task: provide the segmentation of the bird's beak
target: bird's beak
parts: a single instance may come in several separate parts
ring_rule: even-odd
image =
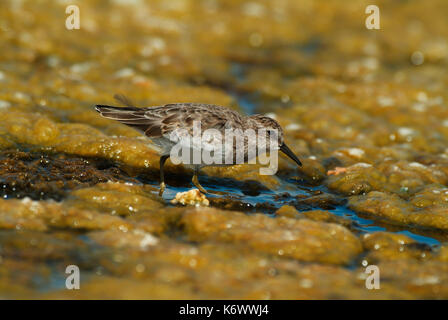
[[[280,148],[281,151],[295,162],[299,165],[297,166],[302,166],[302,164],[300,160],[298,158],[290,149],[285,143],[282,144]]]

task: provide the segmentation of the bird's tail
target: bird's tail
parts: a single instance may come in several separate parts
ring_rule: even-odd
[[[99,112],[103,117],[114,120],[120,121],[120,122],[137,128],[143,130],[143,127],[147,127],[149,122],[148,118],[146,118],[144,113],[145,111],[140,108],[132,107],[119,107],[104,105],[96,105],[95,110]]]

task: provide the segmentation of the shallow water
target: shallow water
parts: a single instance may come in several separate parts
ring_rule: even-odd
[[[209,199],[219,198],[226,199],[230,197],[242,202],[240,211],[246,207],[245,212],[262,212],[268,215],[272,215],[276,209],[279,209],[282,205],[289,204],[298,195],[306,195],[310,196],[316,190],[328,192],[324,186],[306,188],[311,192],[307,192],[303,189],[291,190],[291,188],[280,188],[273,191],[260,191],[260,195],[252,196],[244,194],[241,189],[229,187],[228,185],[224,186],[220,184],[209,184],[205,178],[200,176],[201,185],[211,194],[208,195]],[[389,231],[394,233],[406,235],[418,242],[434,246],[440,245],[440,241],[433,237],[425,235],[424,231],[419,231],[423,234],[418,234],[408,230],[399,228],[382,223],[379,223],[373,220],[360,217],[356,213],[345,206],[335,206],[335,208],[326,210],[338,216],[347,218],[355,223],[353,230],[358,230],[360,234],[372,232]],[[188,191],[190,187],[168,187],[164,193],[163,198],[169,206],[170,200],[174,198],[177,193]],[[279,200],[275,199],[275,195],[284,193],[290,194],[286,199]],[[152,185],[158,187],[157,182]],[[313,209],[320,209],[317,205]],[[158,191],[154,191],[155,196]],[[447,240],[443,236],[442,239]],[[219,194],[214,193],[219,192]]]

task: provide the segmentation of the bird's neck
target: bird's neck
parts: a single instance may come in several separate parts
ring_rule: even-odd
[[[257,129],[263,127],[259,120],[256,116],[248,116],[246,119],[246,123],[248,126],[248,128],[255,129]]]

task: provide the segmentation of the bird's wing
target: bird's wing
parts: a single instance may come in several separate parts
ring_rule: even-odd
[[[153,140],[154,144],[161,148],[160,152],[164,154],[170,150],[165,147],[169,142],[180,147],[183,156],[185,150],[190,150],[188,153],[185,164],[192,164],[195,160],[188,155],[201,154],[206,151],[220,159],[224,159],[226,154],[230,152],[233,154],[234,145],[223,145],[225,141],[223,130],[232,128],[235,129],[243,129],[243,120],[237,112],[220,106],[192,103],[178,103],[176,104],[168,104],[160,107],[138,108],[131,106],[121,108],[112,106],[97,105],[96,109],[103,117],[116,120],[122,123],[142,131],[145,135]],[[194,131],[196,126],[197,130],[200,124],[201,135],[198,139]],[[204,130],[208,130],[206,135]],[[192,149],[193,153],[189,153]]]
[[[160,130],[158,130],[159,126],[145,116],[146,109],[144,109],[133,107],[119,107],[104,105],[96,105],[95,108],[102,116],[109,119],[116,120],[122,123],[142,131],[146,134],[147,132],[152,136],[161,136]]]
[[[152,138],[164,136],[172,140],[169,136],[178,129],[182,129],[187,130],[188,134],[193,135],[193,126],[195,121],[200,124],[202,131],[209,129],[220,129],[228,127],[228,122],[242,126],[240,115],[236,112],[223,107],[212,105],[193,103],[177,103],[175,104],[168,104],[160,107],[138,108],[130,106],[126,107],[118,107],[103,105],[96,105],[96,109],[103,117],[119,121],[122,123],[140,130],[144,132],[146,136]]]

